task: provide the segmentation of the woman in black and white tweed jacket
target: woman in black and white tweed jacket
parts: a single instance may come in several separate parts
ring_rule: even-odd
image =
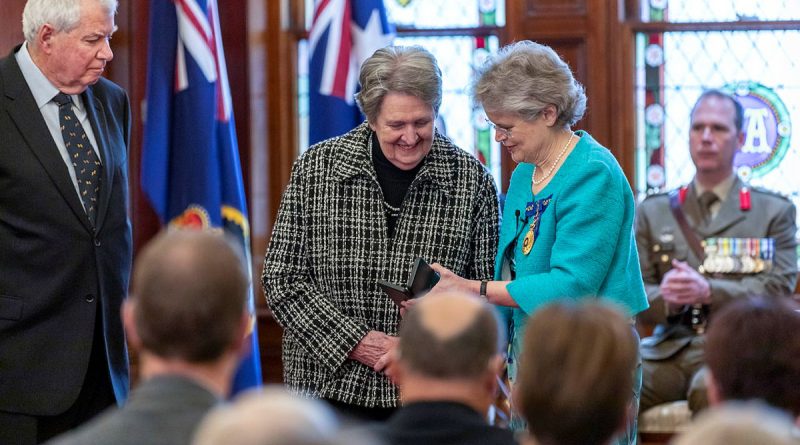
[[[432,54],[419,47],[389,47],[379,50],[363,64],[360,75],[361,90],[355,98],[368,121],[346,134],[314,145],[295,162],[289,185],[285,191],[265,260],[262,279],[268,303],[284,330],[283,345],[284,382],[295,392],[325,399],[346,413],[362,418],[385,419],[399,403],[397,389],[382,372],[398,332],[399,309],[377,285],[378,278],[397,283],[405,282],[411,263],[418,257],[441,264],[460,275],[474,279],[491,279],[498,239],[498,201],[494,180],[479,162],[433,129],[441,100],[441,73]]]

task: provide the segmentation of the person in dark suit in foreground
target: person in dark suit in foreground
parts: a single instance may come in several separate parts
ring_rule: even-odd
[[[113,404],[125,401],[129,384],[127,353],[119,308],[127,292],[131,262],[131,231],[128,216],[127,152],[129,140],[130,112],[126,92],[100,75],[113,56],[108,42],[115,29],[116,0],[28,0],[22,16],[25,41],[0,62],[0,233],[0,444],[9,445],[38,443],[79,424]]]
[[[249,314],[246,304],[249,286],[249,279],[242,255],[221,236],[208,232],[178,231],[160,234],[138,256],[133,278],[133,292],[123,307],[123,319],[131,346],[139,352],[141,384],[133,390],[127,403],[120,409],[113,408],[67,435],[56,438],[53,444],[66,445],[189,444],[196,428],[206,413],[230,392],[230,383],[241,353],[249,323]]]
[[[486,302],[476,297],[455,293],[434,293],[420,300],[406,314],[401,325],[399,342],[396,352],[397,363],[390,369],[390,375],[399,384],[402,407],[375,431],[391,445],[413,444],[417,445],[434,444],[441,445],[452,444],[469,445],[516,444],[512,431],[488,425],[486,415],[496,395],[498,374],[505,363],[500,350],[505,343],[495,310]]]

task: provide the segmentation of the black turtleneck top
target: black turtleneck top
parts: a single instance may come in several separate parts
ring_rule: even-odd
[[[400,212],[403,200],[411,184],[424,163],[424,159],[416,166],[410,170],[403,170],[397,167],[388,160],[382,151],[376,133],[372,134],[372,159],[377,178],[383,194],[384,202],[384,207],[386,218],[389,238],[393,238],[397,222]]]

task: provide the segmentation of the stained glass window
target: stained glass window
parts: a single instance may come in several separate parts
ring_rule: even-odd
[[[504,7],[506,3],[502,0],[384,0],[390,18],[398,27],[428,29],[447,28],[474,28],[482,26],[492,25],[503,26],[505,22]]]
[[[473,107],[470,89],[473,76],[473,65],[482,61],[487,53],[496,51],[498,47],[498,39],[493,36],[482,38],[467,36],[451,36],[447,37],[398,37],[394,42],[399,45],[419,45],[425,47],[436,57],[443,74],[443,97],[440,113],[439,131],[444,132],[456,145],[478,157],[490,170],[498,181],[500,177],[500,160],[499,145],[493,140],[493,134],[484,119],[484,114],[481,109]]]
[[[800,20],[800,0],[641,0],[641,20],[646,21],[662,21],[676,23],[707,22],[766,21],[787,20]]]
[[[745,108],[745,143],[734,162],[737,173],[753,185],[768,188],[788,196],[800,208],[800,147],[792,125],[800,115],[800,61],[796,53],[800,45],[800,30],[753,30],[671,31],[666,27],[664,32],[643,32],[636,34],[637,167],[636,188],[640,194],[669,190],[691,182],[694,175],[694,168],[689,153],[689,128],[691,108],[699,95],[706,89],[715,88],[726,90],[736,96]],[[711,1],[699,2],[684,0],[656,1],[645,2],[651,21],[665,20],[720,21],[731,20],[757,4],[760,17],[800,16],[800,0],[769,1]]]

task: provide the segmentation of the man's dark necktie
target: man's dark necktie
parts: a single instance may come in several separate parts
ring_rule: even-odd
[[[712,218],[711,206],[719,200],[716,194],[710,191],[707,191],[702,193],[698,199],[699,200],[700,208],[702,213],[703,223],[708,226]]]
[[[74,169],[78,185],[79,192],[87,215],[92,225],[95,226],[99,192],[102,173],[102,166],[81,124],[72,109],[72,97],[63,93],[58,93],[53,100],[59,107],[59,118],[61,133]]]

